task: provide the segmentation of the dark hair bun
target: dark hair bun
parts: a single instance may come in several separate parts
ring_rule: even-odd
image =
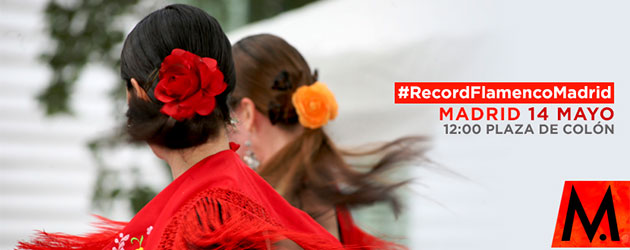
[[[235,85],[235,74],[230,42],[215,18],[198,8],[181,4],[174,4],[151,13],[138,23],[127,37],[124,43],[121,55],[121,77],[126,81],[131,94],[127,116],[127,130],[133,140],[151,142],[174,149],[191,147],[204,143],[210,138],[217,136],[220,130],[230,119],[230,115],[227,100]],[[156,73],[165,57],[169,55],[176,48],[182,49],[203,57],[209,57],[216,60],[228,86],[224,92],[216,96],[216,107],[210,115],[204,116],[196,115],[189,119],[177,121],[161,113],[160,109],[163,104],[154,97],[154,90],[158,80]],[[131,78],[136,79],[149,96],[150,102],[135,96],[130,84]]]

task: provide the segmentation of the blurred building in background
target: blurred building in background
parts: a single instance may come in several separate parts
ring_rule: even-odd
[[[97,69],[83,76],[82,80],[89,79],[94,84],[81,84],[77,90],[80,94],[71,102],[76,109],[76,116],[49,118],[45,117],[35,97],[48,83],[52,74],[46,66],[38,60],[41,53],[52,46],[50,39],[44,31],[45,25],[43,9],[47,1],[2,1],[0,11],[0,74],[4,76],[0,82],[0,154],[0,249],[12,249],[18,239],[22,239],[31,233],[33,229],[41,229],[78,232],[87,228],[85,224],[89,219],[90,203],[95,172],[95,165],[86,146],[87,140],[97,134],[107,130],[113,123],[111,106],[104,98],[104,90],[115,81],[115,77],[109,72]]]

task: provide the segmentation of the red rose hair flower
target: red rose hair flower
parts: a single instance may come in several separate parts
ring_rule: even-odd
[[[227,87],[222,72],[218,69],[216,60],[211,58],[204,57],[200,57],[190,52],[180,49],[175,49],[163,61],[159,70],[159,81],[154,92],[156,98],[160,101],[164,103],[160,111],[165,114],[179,121],[193,117],[195,113],[203,116],[208,115],[212,112],[216,105],[215,97],[223,92]]]

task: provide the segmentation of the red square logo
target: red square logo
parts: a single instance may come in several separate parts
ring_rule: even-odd
[[[566,181],[564,187],[553,240],[552,247],[630,247],[630,181]]]

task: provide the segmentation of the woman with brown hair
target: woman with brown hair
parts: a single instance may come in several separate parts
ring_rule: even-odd
[[[412,146],[425,139],[421,137],[405,137],[383,145],[370,151],[358,153],[345,152],[337,149],[322,127],[337,116],[337,103],[331,91],[322,83],[317,81],[317,71],[312,75],[309,65],[297,50],[281,38],[265,33],[244,38],[233,46],[237,83],[230,104],[237,118],[236,129],[231,136],[233,140],[245,144],[240,151],[244,161],[254,169],[294,206],[305,211],[345,245],[379,249],[399,246],[381,240],[362,231],[353,224],[348,208],[380,202],[389,202],[398,214],[401,204],[392,191],[407,182],[383,183],[383,172],[406,161],[422,158],[423,152]],[[379,160],[364,171],[357,170],[344,160],[344,156],[368,156],[379,155]]]

